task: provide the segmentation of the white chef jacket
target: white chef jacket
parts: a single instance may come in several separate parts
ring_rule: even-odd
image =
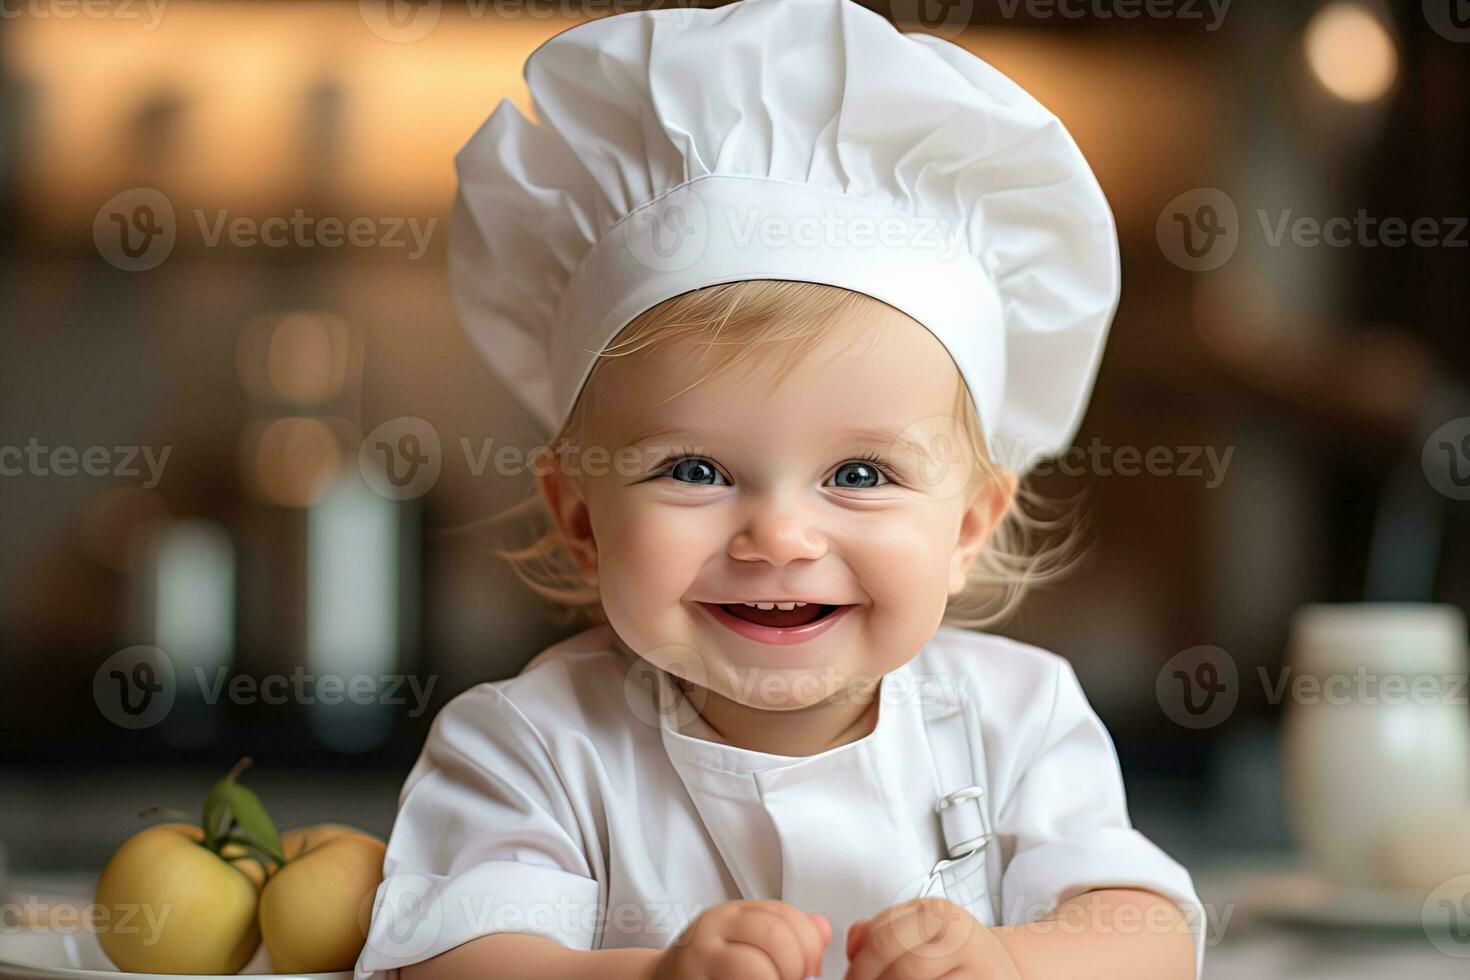
[[[861,739],[806,758],[767,754],[720,743],[665,672],[620,652],[607,625],[598,625],[543,651],[515,678],[474,686],[445,705],[403,787],[367,938],[353,980],[397,980],[397,970],[491,932],[539,934],[572,948],[665,947],[705,908],[728,900],[772,898],[829,918],[834,931],[822,964],[822,978],[843,977],[847,924],[927,891],[963,905],[988,927],[1034,921],[1068,898],[1098,887],[1140,887],[1163,893],[1183,908],[1196,944],[1196,978],[1202,975],[1206,921],[1188,871],[1130,826],[1116,750],[1067,662],[1055,653],[993,635],[943,625],[913,660],[882,678],[877,726]],[[971,765],[992,835],[986,847],[932,874],[947,852],[935,804],[961,787],[944,782]],[[928,720],[952,706],[943,724]]]

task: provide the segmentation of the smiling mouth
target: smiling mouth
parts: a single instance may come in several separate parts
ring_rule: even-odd
[[[716,604],[704,603],[704,605],[715,606],[736,618],[756,625],[770,628],[785,629],[813,624],[825,619],[843,607],[836,605],[809,604],[789,610],[773,609],[765,610],[739,603]]]

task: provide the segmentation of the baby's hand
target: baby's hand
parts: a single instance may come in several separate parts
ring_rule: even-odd
[[[720,902],[701,913],[653,964],[649,980],[701,980],[730,977],[745,980],[802,980],[806,977],[819,976],[822,955],[831,937],[831,926],[824,916],[804,913],[776,899]]]
[[[1022,980],[1003,944],[965,908],[941,898],[923,898],[891,906],[868,920],[854,921],[847,933],[846,948],[849,964],[845,980],[875,980],[879,977],[963,977],[967,980]]]

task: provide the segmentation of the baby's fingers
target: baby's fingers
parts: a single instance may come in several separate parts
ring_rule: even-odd
[[[828,947],[828,943],[832,941],[832,924],[827,917],[819,912],[807,912],[808,917],[817,925],[817,938],[820,944],[817,948],[817,967],[816,974],[822,973],[822,955]]]
[[[949,969],[944,964],[956,957],[980,926],[966,910],[945,900],[919,899],[889,907],[864,924],[857,938],[849,931],[848,944],[850,952],[846,980],[878,980],[900,959],[907,961],[903,972],[917,978],[940,976]]]
[[[851,923],[848,929],[846,940],[846,954],[848,961],[852,959],[862,944],[868,920],[860,919]]]
[[[750,914],[741,916],[741,921],[732,928],[727,938],[752,944],[766,951],[776,965],[782,980],[800,980],[805,977],[819,975],[822,956],[830,934],[830,926],[823,917],[820,927],[816,919],[785,903],[773,900],[756,900],[743,904]]]

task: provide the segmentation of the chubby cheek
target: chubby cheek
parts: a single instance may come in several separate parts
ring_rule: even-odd
[[[635,649],[646,650],[665,645],[689,645],[693,640],[690,618],[681,603],[704,563],[719,550],[707,520],[695,519],[692,508],[638,506],[637,501],[617,502],[593,511],[593,530],[598,548],[598,573],[604,608],[614,629]]]
[[[918,514],[912,520],[873,522],[845,542],[844,554],[872,606],[866,611],[870,659],[885,661],[869,665],[869,669],[894,669],[912,656],[932,636],[942,619],[948,596],[949,563],[954,549],[953,534],[948,532],[941,514]]]

